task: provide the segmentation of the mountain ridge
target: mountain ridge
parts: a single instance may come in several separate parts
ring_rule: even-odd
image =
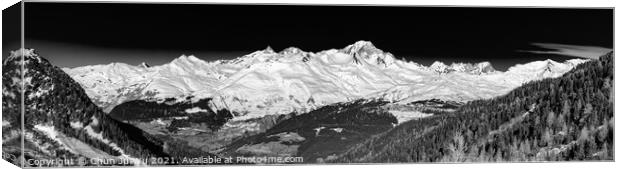
[[[161,100],[168,98],[176,98],[182,100],[190,95],[197,100],[201,98],[213,98],[215,108],[223,108],[248,115],[243,118],[252,118],[274,113],[305,112],[327,104],[350,101],[362,98],[378,98],[405,103],[419,100],[436,99],[463,102],[476,99],[493,97],[506,93],[511,89],[529,81],[558,76],[585,60],[575,59],[560,63],[553,63],[554,67],[545,67],[537,63],[516,65],[505,72],[493,70],[491,63],[485,62],[474,64],[454,64],[444,72],[412,62],[397,59],[391,54],[378,49],[370,41],[360,41],[340,49],[331,49],[318,52],[306,52],[298,48],[292,47],[276,52],[269,48],[257,51],[235,59],[207,62],[196,57],[183,55],[166,64],[144,68],[128,65],[124,68],[118,69],[124,71],[111,70],[107,65],[97,65],[63,69],[81,84],[87,91],[88,95],[107,111],[125,101],[140,99]]]

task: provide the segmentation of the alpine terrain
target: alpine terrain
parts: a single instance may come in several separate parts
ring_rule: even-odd
[[[292,112],[306,112],[328,104],[351,101],[364,98],[379,98],[393,102],[406,103],[422,100],[438,99],[446,101],[464,102],[479,99],[486,99],[501,95],[529,81],[559,76],[587,60],[575,59],[560,63],[551,60],[539,61],[511,67],[506,72],[496,71],[489,62],[472,64],[466,63],[455,63],[448,65],[437,61],[428,67],[413,62],[396,59],[393,55],[377,48],[369,41],[359,41],[342,49],[332,49],[313,53],[292,47],[276,52],[269,48],[231,60],[223,60],[207,62],[192,56],[182,56],[167,64],[156,66],[150,66],[143,64],[135,66],[122,63],[115,63],[63,69],[85,89],[89,97],[106,112],[110,112],[115,106],[131,100],[145,100],[159,102],[174,100],[174,102],[190,101],[195,102],[205,98],[212,98],[209,108],[214,109],[225,109],[236,112],[234,120],[245,120],[272,114],[286,114]]]
[[[539,61],[513,66],[504,72],[495,70],[489,62],[475,63],[455,63],[447,65],[438,61],[427,67],[414,62],[397,59],[392,54],[382,51],[368,41],[360,41],[340,49],[332,49],[313,53],[292,47],[276,52],[269,47],[235,59],[207,62],[192,56],[182,56],[164,65],[152,66],[145,63],[135,66],[122,63],[115,63],[63,69],[81,85],[92,100],[113,118],[132,124],[152,134],[165,136],[178,141],[186,141],[191,145],[205,151],[217,153],[237,139],[261,133],[290,117],[290,113],[301,114],[311,112],[328,105],[365,100],[379,100],[389,103],[381,107],[397,119],[396,124],[446,111],[452,111],[459,105],[471,100],[491,98],[502,95],[527,82],[559,76],[587,60],[573,59],[561,63],[550,60]],[[439,104],[448,106],[436,108]]]
[[[311,52],[292,47],[277,52],[269,47],[231,60],[204,61],[194,56],[181,56],[163,65],[113,63],[62,69],[52,65],[32,49],[14,51],[3,63],[3,152],[8,152],[15,158],[37,159],[54,157],[127,159],[133,165],[163,164],[143,159],[155,157],[169,158],[175,165],[185,157],[245,157],[262,156],[299,158],[285,163],[418,162],[591,160],[613,160],[613,53],[608,54],[597,59],[573,59],[560,62],[545,60],[515,65],[504,71],[495,70],[490,62],[448,64],[436,62],[428,66],[400,59],[366,41],[359,41],[343,48]],[[21,154],[21,137],[27,142]],[[246,161],[237,163],[271,163]],[[23,111],[25,120],[20,120]]]

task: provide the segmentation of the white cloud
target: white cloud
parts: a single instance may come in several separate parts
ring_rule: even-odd
[[[594,46],[567,45],[567,44],[544,43],[532,43],[532,45],[542,48],[549,49],[551,51],[533,50],[528,51],[524,50],[519,51],[522,52],[526,52],[540,54],[553,54],[569,56],[579,57],[591,59],[596,59],[600,56],[612,51],[612,49],[602,47]]]

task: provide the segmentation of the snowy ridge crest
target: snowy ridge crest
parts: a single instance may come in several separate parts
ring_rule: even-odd
[[[468,63],[453,63],[449,66],[444,63],[439,61],[435,61],[434,63],[429,66],[429,69],[438,73],[450,73],[454,72],[469,73],[474,74],[491,73],[496,71],[490,62],[482,62],[474,64]]]

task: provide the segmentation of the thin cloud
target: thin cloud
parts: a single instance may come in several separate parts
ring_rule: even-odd
[[[532,43],[532,45],[545,49],[549,49],[549,51],[537,50],[520,50],[520,52],[525,52],[539,54],[553,54],[569,56],[585,58],[592,59],[596,59],[600,56],[612,51],[612,49],[602,47],[594,46],[567,45],[567,44],[543,43]]]

